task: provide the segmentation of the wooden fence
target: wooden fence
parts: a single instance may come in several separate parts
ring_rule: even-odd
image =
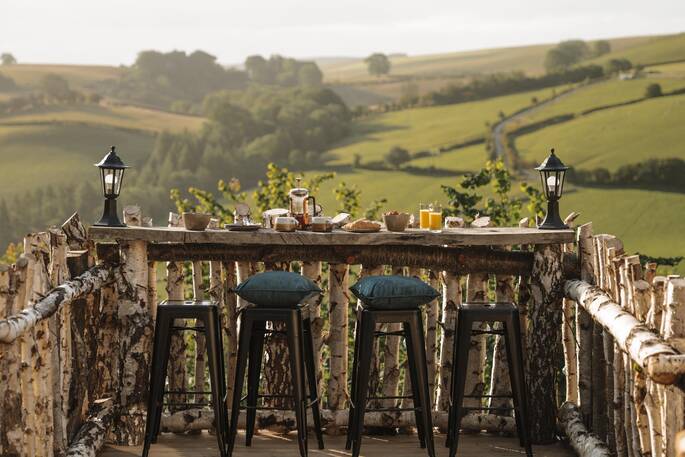
[[[62,229],[26,236],[24,254],[13,266],[0,266],[0,456],[94,455],[105,440],[126,444],[141,443],[155,307],[160,297],[210,299],[221,305],[229,397],[233,383],[237,335],[237,309],[244,304],[233,293],[234,286],[260,270],[289,268],[315,280],[327,293],[310,303],[323,399],[323,419],[328,433],[339,433],[347,426],[348,382],[354,302],[347,289],[358,277],[370,274],[403,274],[421,277],[442,292],[442,297],[425,307],[426,341],[434,423],[443,430],[447,424],[448,391],[457,304],[466,301],[517,301],[522,317],[526,371],[533,418],[532,435],[538,444],[555,441],[557,419],[580,455],[673,455],[675,432],[684,428],[683,396],[679,384],[685,357],[679,354],[685,323],[685,279],[655,276],[655,265],[641,266],[638,257],[624,255],[621,242],[609,235],[592,236],[590,224],[579,227],[579,246],[554,244],[501,246],[461,252],[438,269],[435,258],[414,262],[410,251],[381,257],[368,254],[361,266],[345,249],[324,255],[330,262],[308,258],[296,261],[279,251],[235,251],[236,257],[189,250],[172,255],[136,239],[94,246],[75,216]],[[502,395],[510,392],[502,340],[481,334],[472,341],[467,389],[472,394]],[[169,391],[207,390],[203,338],[173,338],[168,383]],[[410,390],[401,338],[390,335],[373,346],[374,389],[385,396],[398,396]],[[162,420],[163,432],[185,432],[213,428],[213,413],[207,408],[170,405]],[[264,393],[288,392],[287,350],[276,335],[269,341],[262,385]],[[470,412],[461,423],[466,431],[513,432],[516,426],[510,412],[496,409],[485,413]],[[366,426],[412,430],[414,418],[410,412],[368,412]],[[294,415],[287,411],[261,411],[257,425],[285,431],[294,429]],[[493,398],[471,403],[494,408],[511,406],[507,399]],[[129,225],[146,225],[138,210],[124,212]],[[202,395],[176,394],[172,403],[205,401]],[[169,224],[178,225],[178,218],[171,214]],[[372,258],[383,258],[384,263],[369,263]],[[392,266],[391,258],[404,260]]]

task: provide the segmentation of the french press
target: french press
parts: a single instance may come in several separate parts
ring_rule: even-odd
[[[297,183],[297,187],[293,188],[289,191],[289,208],[290,216],[295,218],[298,222],[299,228],[304,229],[311,224],[310,216],[316,211],[309,211],[311,199],[312,210],[315,210],[316,206],[316,202],[314,197],[309,195],[309,190],[305,188],[301,187],[301,178],[296,178]]]

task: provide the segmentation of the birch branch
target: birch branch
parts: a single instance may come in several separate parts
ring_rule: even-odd
[[[102,266],[96,266],[80,276],[64,283],[48,292],[46,296],[32,306],[25,309],[18,313],[0,321],[0,343],[11,343],[36,325],[36,323],[53,315],[62,307],[83,295],[87,295],[100,288],[111,280],[111,272],[109,268]]]

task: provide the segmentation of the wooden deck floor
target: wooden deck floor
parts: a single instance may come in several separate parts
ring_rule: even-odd
[[[179,435],[163,434],[151,449],[150,457],[218,457],[216,438],[204,432],[202,435]],[[501,457],[525,455],[516,438],[505,438],[498,436],[480,434],[478,435],[464,435],[460,437],[459,457],[480,457],[484,456]],[[374,436],[365,436],[362,445],[362,457],[419,457],[428,455],[418,445],[418,441],[416,435],[401,435],[392,437]],[[242,432],[234,451],[234,457],[291,457],[298,456],[297,444],[293,439],[295,434],[286,436],[262,432],[254,438],[252,448],[245,447]],[[344,436],[325,436],[326,450],[317,450],[315,442],[310,435],[310,446],[309,455],[313,457],[341,457],[350,456],[351,452],[344,449],[345,440]],[[571,449],[560,443],[554,445],[534,447],[534,457],[571,457],[575,454]],[[141,455],[142,447],[126,447],[106,446],[100,457],[129,457]],[[444,446],[444,435],[436,435],[436,448],[438,457],[447,457],[447,450]]]

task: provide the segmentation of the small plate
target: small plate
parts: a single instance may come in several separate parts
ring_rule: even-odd
[[[263,227],[262,226],[258,224],[251,224],[247,225],[239,224],[226,224],[225,223],[224,228],[229,230],[230,231],[256,231]]]
[[[375,233],[381,231],[381,227],[377,227],[379,228],[358,229],[343,229],[344,231],[352,233]]]

